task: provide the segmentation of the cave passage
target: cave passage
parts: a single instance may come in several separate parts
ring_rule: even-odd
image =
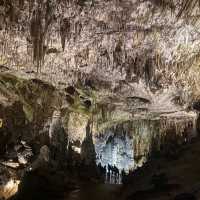
[[[105,182],[113,184],[114,183],[120,184],[121,182],[121,174],[122,170],[126,171],[127,172],[132,169],[133,169],[134,165],[134,161],[133,154],[134,156],[133,147],[133,138],[132,138],[125,133],[121,132],[117,134],[111,131],[113,130],[109,130],[103,134],[99,134],[95,139],[95,149],[97,156],[96,163],[99,164],[105,168],[107,173],[106,172]],[[118,173],[119,170],[119,175]]]

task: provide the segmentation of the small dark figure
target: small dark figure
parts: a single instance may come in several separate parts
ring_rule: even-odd
[[[119,175],[119,170],[114,164],[113,171],[115,176],[118,177]]]
[[[106,174],[107,169],[106,165],[103,167],[104,173],[104,177]]]
[[[114,175],[114,168],[115,167],[111,166],[111,174]]]
[[[107,169],[108,169],[108,173],[111,174],[112,172],[112,167],[109,163]]]
[[[106,182],[110,183],[110,181],[111,175],[109,171],[108,171],[106,175]]]
[[[123,177],[127,176],[126,175],[126,173],[124,169],[122,169],[121,174],[123,180]]]

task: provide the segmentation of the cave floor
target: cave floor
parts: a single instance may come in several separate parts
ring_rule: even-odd
[[[87,184],[89,185],[84,185],[80,187],[80,189],[75,190],[68,194],[65,200],[114,200],[121,199],[117,197],[119,197],[121,185],[111,184]]]
[[[67,191],[65,187],[61,187],[66,181],[61,181],[64,176],[61,172],[49,175],[46,170],[33,172],[28,174],[27,179],[24,179],[18,198],[14,198],[15,200],[28,199],[33,200],[38,199],[51,199],[56,200],[60,199],[65,200],[173,200],[176,195],[183,193],[191,193],[195,195],[197,199],[200,199],[200,139],[198,136],[194,141],[181,147],[180,150],[174,158],[160,156],[153,159],[141,168],[139,172],[132,175],[125,185],[108,184],[103,184],[95,182],[87,182],[78,181],[77,187],[73,187],[73,178],[69,184],[68,182],[69,189]],[[159,189],[153,188],[151,180],[152,180],[152,176],[159,172],[165,173],[170,187]],[[63,198],[63,191],[65,191],[65,198]],[[49,198],[43,198],[43,196],[47,196]],[[47,174],[49,176],[42,176]]]
[[[176,195],[183,193],[193,193],[197,199],[200,199],[200,138],[197,138],[193,143],[186,145],[181,149],[180,153],[176,159],[162,158],[156,159],[149,163],[147,168],[146,168],[140,173],[133,177],[130,183],[125,185],[99,184],[87,184],[80,187],[80,189],[75,190],[68,194],[65,200],[120,200],[128,199],[132,200],[143,200],[148,199],[157,200],[173,200]],[[152,175],[159,171],[158,169],[166,174],[169,181],[170,187],[163,190],[157,190],[153,189],[151,183],[151,179]]]

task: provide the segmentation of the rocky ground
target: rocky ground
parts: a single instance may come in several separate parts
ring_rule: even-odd
[[[154,159],[146,164],[141,168],[132,173],[132,174],[124,179],[125,184],[122,190],[123,198],[128,199],[159,199],[168,200],[175,199],[176,196],[182,193],[187,193],[196,197],[191,199],[199,199],[200,197],[200,180],[199,171],[200,167],[199,152],[199,147],[200,141],[198,137],[196,140],[189,144],[181,148],[177,156],[173,157],[159,157]],[[160,177],[157,184],[153,181],[153,176],[162,174],[165,176],[164,180]],[[190,199],[190,197],[183,197],[179,199]],[[167,185],[162,186],[163,182]]]
[[[93,183],[86,183],[79,185],[79,187],[67,189],[70,183],[66,184],[66,189],[57,191],[58,190],[52,189],[48,194],[57,199],[75,200],[98,199],[112,200],[112,199],[127,200],[136,199],[141,200],[149,199],[178,200],[194,200],[200,198],[200,185],[199,168],[200,170],[199,149],[200,140],[198,137],[195,141],[179,149],[176,157],[155,157],[141,168],[135,171],[127,177],[126,177],[124,181],[124,185],[116,185]],[[60,192],[65,195],[61,197],[57,192]],[[159,177],[156,182],[155,180],[155,176]],[[31,192],[27,187],[25,190]],[[44,193],[44,188],[40,191]],[[51,178],[55,181],[53,177]],[[165,177],[164,179],[160,177]],[[48,188],[52,185],[50,184]],[[53,190],[53,194],[51,193]]]

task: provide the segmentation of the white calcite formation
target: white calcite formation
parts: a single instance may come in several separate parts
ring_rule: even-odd
[[[123,169],[127,171],[132,168],[133,168],[134,162],[133,143],[133,139],[129,136],[123,133],[116,135],[112,132],[109,130],[95,138],[95,148],[97,155],[97,164],[101,163],[102,166],[106,166],[109,164],[113,166],[117,166],[119,170]]]

